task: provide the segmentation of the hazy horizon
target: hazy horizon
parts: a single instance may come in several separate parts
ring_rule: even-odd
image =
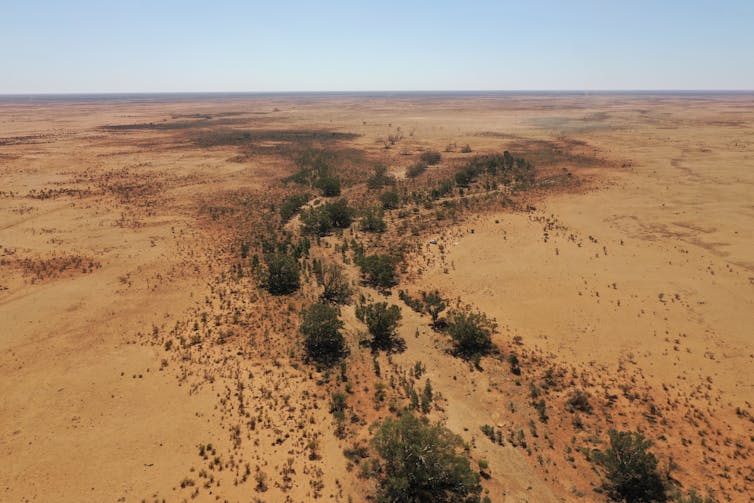
[[[525,3],[485,0],[470,2],[436,1],[353,3],[335,0],[274,2],[222,0],[210,3],[198,0],[114,1],[75,0],[63,3],[48,0],[6,1],[0,21],[0,58],[5,73],[0,85],[0,95],[154,93],[432,92],[501,90],[510,92],[567,91],[754,90],[754,4],[743,0],[610,3],[588,0],[564,3],[553,0],[541,0]]]

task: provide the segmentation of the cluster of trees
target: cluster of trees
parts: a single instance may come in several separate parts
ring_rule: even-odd
[[[301,215],[301,219],[303,226],[303,231],[308,234],[323,236],[328,235],[334,228],[347,229],[351,224],[355,213],[354,209],[350,207],[345,199],[339,199],[310,209],[303,211]]]
[[[368,255],[356,254],[355,261],[359,267],[366,283],[371,286],[382,289],[389,289],[397,284],[397,278],[395,268],[395,262],[393,258],[387,255],[378,254]]]
[[[460,187],[467,187],[484,173],[506,185],[514,183],[518,186],[527,186],[534,182],[535,176],[534,166],[525,159],[513,156],[510,152],[504,150],[503,154],[494,154],[476,157],[455,173],[455,182]]]
[[[311,149],[303,152],[295,161],[299,167],[299,171],[286,180],[301,184],[309,185],[319,189],[324,197],[336,197],[340,195],[341,191],[341,183],[340,178],[331,172],[330,165],[333,160],[333,154],[325,150]]]
[[[302,206],[308,202],[309,198],[309,194],[293,194],[285,199],[281,205],[280,209],[280,213],[282,221],[285,222],[289,220]]]

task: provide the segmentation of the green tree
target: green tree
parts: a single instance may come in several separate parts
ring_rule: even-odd
[[[324,236],[330,233],[333,227],[333,223],[329,214],[326,210],[322,206],[310,209],[302,212],[301,219],[304,233],[322,236]]]
[[[308,195],[304,194],[295,194],[286,198],[281,205],[280,212],[281,218],[284,222],[289,220],[308,200]]]
[[[340,199],[333,202],[325,204],[323,208],[328,215],[334,227],[346,229],[350,226],[353,218],[354,210],[350,207],[345,199]]]
[[[462,453],[463,443],[461,438],[440,424],[432,424],[407,412],[398,419],[386,418],[372,440],[372,446],[382,459],[379,483],[378,501],[407,503],[422,502],[478,502],[482,490],[479,474],[472,468],[468,458]]]
[[[447,330],[456,345],[456,351],[462,356],[466,358],[474,357],[488,353],[492,348],[491,335],[496,328],[496,324],[491,320],[481,313],[470,312],[462,310],[458,310],[450,313],[447,319]]]
[[[394,264],[392,258],[386,255],[368,255],[359,258],[358,263],[365,280],[370,285],[378,288],[387,289],[393,286],[397,283]]]
[[[606,479],[604,486],[610,497],[618,501],[635,502],[650,502],[667,501],[665,482],[657,469],[658,463],[656,457],[647,450],[654,444],[639,432],[609,430],[609,432],[610,447],[604,451],[595,450],[592,454],[592,460],[601,467]]]
[[[336,197],[340,195],[341,191],[341,182],[339,177],[327,174],[324,174],[318,178],[315,183],[316,188],[320,189],[324,197]]]
[[[300,286],[300,268],[297,260],[293,257],[285,253],[278,252],[276,253],[268,254],[265,259],[267,265],[266,276],[264,283],[265,288],[273,295],[287,295],[296,291]]]
[[[305,348],[308,356],[320,364],[329,366],[339,360],[345,353],[345,341],[340,331],[344,324],[338,317],[338,310],[333,306],[323,303],[315,303],[302,312],[300,330],[304,337]]]
[[[374,347],[385,349],[389,349],[395,344],[396,332],[398,324],[402,317],[400,309],[397,305],[389,305],[385,302],[379,302],[366,305],[357,306],[356,314],[359,320],[365,323],[372,337],[372,343]]]

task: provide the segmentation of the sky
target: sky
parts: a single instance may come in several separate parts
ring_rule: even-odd
[[[296,1],[186,0],[0,0],[0,94],[158,92],[239,92],[439,90],[754,90],[754,0],[465,0]]]

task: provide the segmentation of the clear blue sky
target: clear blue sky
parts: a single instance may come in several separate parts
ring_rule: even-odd
[[[363,1],[119,0],[0,0],[0,93],[390,90],[754,89],[754,0],[573,0]]]

